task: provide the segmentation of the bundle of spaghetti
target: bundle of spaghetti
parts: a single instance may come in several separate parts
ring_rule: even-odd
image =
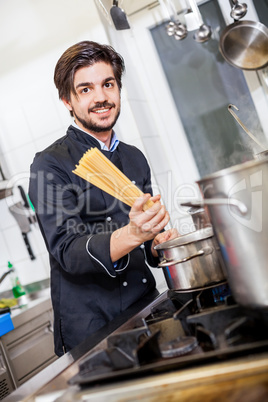
[[[139,197],[143,195],[143,192],[126,176],[97,148],[92,148],[84,154],[73,172],[77,175],[104,191],[126,204],[132,207],[135,200]],[[146,203],[143,208],[145,210],[149,208],[153,205],[153,201],[149,199]]]

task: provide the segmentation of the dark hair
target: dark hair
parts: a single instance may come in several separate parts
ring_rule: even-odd
[[[54,73],[54,82],[59,93],[59,98],[69,101],[71,92],[76,94],[74,86],[74,75],[78,69],[89,66],[101,61],[109,64],[112,66],[117,84],[120,90],[122,86],[121,79],[123,73],[125,69],[124,61],[121,55],[116,52],[111,46],[101,44],[91,41],[82,41],[72,46],[65,51],[57,62]]]

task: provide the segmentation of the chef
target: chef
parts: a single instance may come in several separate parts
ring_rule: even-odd
[[[118,140],[113,128],[120,114],[120,102],[121,78],[124,71],[124,60],[112,47],[89,41],[83,41],[72,46],[63,53],[55,67],[54,80],[60,98],[74,119],[65,135],[41,152],[37,153],[31,166],[29,196],[35,208],[40,227],[49,255],[51,270],[51,294],[54,313],[54,329],[55,353],[60,356],[73,348],[144,296],[156,291],[156,284],[149,266],[157,266],[158,260],[154,246],[177,236],[176,229],[163,230],[169,221],[169,214],[161,203],[159,195],[152,196],[150,169],[144,155],[135,147]],[[72,172],[84,153],[95,146],[143,191],[144,195],[137,199],[131,208],[76,175]],[[155,202],[152,207],[144,212],[142,207],[150,199]]]

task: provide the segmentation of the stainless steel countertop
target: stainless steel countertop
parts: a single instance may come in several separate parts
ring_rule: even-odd
[[[262,402],[267,400],[268,396],[268,352],[258,356],[254,355],[236,359],[231,361],[214,363],[199,367],[195,367],[177,370],[165,373],[156,373],[153,375],[125,380],[100,386],[89,386],[85,388],[71,387],[60,394],[53,393],[40,395],[36,397],[35,402],[125,402],[141,401],[146,402],[167,402],[171,401],[190,402],[211,401],[246,402]]]
[[[47,288],[40,293],[38,298],[34,299],[31,299],[30,294],[28,301],[26,305],[19,308],[11,309],[11,318],[15,328],[21,325],[25,322],[30,320],[34,317],[52,308],[52,304],[50,294],[50,288]]]

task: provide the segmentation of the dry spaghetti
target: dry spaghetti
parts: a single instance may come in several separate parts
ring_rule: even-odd
[[[143,192],[133,183],[101,152],[96,148],[92,148],[84,154],[73,172],[74,173],[92,184],[116,198],[126,204],[132,206],[137,197],[143,196]],[[153,204],[153,200],[148,200],[143,209],[145,210],[151,207]]]

